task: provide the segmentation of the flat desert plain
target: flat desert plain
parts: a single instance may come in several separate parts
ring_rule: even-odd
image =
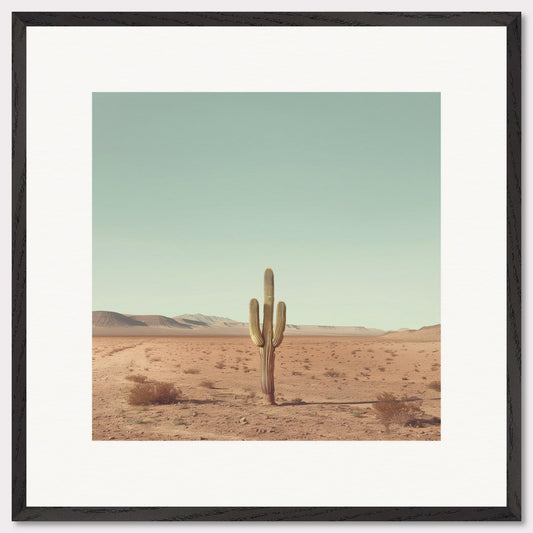
[[[440,440],[440,329],[438,335],[403,335],[399,332],[378,337],[286,336],[276,351],[276,406],[264,405],[260,385],[259,351],[249,337],[239,336],[93,336],[93,440]],[[134,405],[129,403],[130,391],[137,386],[136,381],[172,383],[181,393],[176,404]],[[402,403],[388,405],[401,408],[399,413],[385,409],[380,419],[378,395],[391,394]]]

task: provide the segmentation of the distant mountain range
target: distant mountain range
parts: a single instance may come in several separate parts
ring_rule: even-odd
[[[168,317],[160,315],[133,315],[107,311],[92,311],[93,336],[143,335],[148,336],[193,335],[248,335],[248,323],[240,322],[224,317],[199,314],[185,314],[173,317]],[[379,329],[356,326],[322,326],[286,324],[285,335],[350,336],[364,336],[373,337],[382,336],[395,340],[440,340],[440,325],[427,326],[417,330],[402,329],[395,331],[387,331]]]

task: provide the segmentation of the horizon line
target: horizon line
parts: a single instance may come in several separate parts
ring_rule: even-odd
[[[294,322],[286,323],[287,326],[304,326],[321,327],[344,328],[361,328],[371,330],[378,330],[386,332],[405,330],[418,330],[427,327],[441,326],[441,322],[425,324],[419,327],[408,327],[404,326],[394,329],[369,326],[357,325],[316,324],[306,324]],[[136,317],[134,316],[156,317],[154,316],[175,320],[176,318],[188,315],[200,315],[209,318],[215,317],[243,324],[249,324],[249,321],[236,320],[227,316],[215,315],[216,314],[211,315],[203,313],[183,313],[171,316],[154,313],[126,313],[101,309],[93,309],[92,313],[98,312],[115,313],[123,316]]]

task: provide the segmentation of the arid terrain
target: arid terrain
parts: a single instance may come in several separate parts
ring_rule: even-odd
[[[93,440],[440,440],[440,325],[413,331],[399,331],[377,336],[327,336],[287,335],[276,352],[276,406],[264,405],[260,385],[259,354],[249,336],[232,335],[118,336],[93,336]],[[180,392],[177,402],[168,404],[133,405],[129,403],[131,391],[141,382],[158,382],[172,383]],[[402,403],[376,403],[385,394],[391,394]]]

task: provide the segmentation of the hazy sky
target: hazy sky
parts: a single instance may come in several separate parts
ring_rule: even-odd
[[[263,299],[263,274],[266,266],[274,269],[276,300],[285,300],[289,324],[353,325],[388,329],[415,328],[440,322],[440,93],[93,93],[93,309],[135,314],[160,314],[168,316],[197,312],[247,321],[249,298]]]

